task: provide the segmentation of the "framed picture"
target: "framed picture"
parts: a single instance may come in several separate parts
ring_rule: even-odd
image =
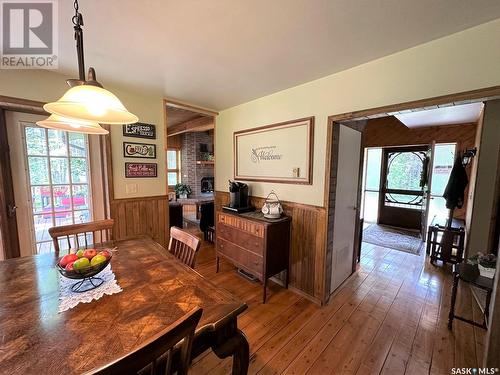
[[[152,178],[157,177],[157,163],[139,163],[125,162],[125,178]]]
[[[123,153],[124,157],[129,158],[135,158],[156,159],[156,145],[154,144],[141,143],[129,142],[123,142]]]
[[[314,117],[309,117],[240,131],[233,133],[234,159],[234,176],[235,180],[257,181],[302,184],[312,184],[313,147],[314,131]]]
[[[145,138],[152,139],[156,139],[156,129],[155,125],[137,122],[138,123],[123,125],[123,136],[130,137]]]

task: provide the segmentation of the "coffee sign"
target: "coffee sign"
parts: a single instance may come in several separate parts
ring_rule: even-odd
[[[152,144],[141,143],[129,142],[123,142],[123,149],[124,157],[132,158],[137,158],[156,159],[156,145]]]
[[[125,178],[152,178],[157,177],[157,163],[131,163],[127,162],[125,165]]]
[[[155,125],[137,122],[138,123],[123,125],[123,136],[130,137],[146,138],[151,139],[156,139],[156,129]]]

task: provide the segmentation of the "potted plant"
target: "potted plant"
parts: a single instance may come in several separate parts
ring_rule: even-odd
[[[188,185],[181,183],[179,183],[175,185],[174,189],[176,193],[179,198],[184,199],[188,197],[188,195],[192,193],[191,187]]]

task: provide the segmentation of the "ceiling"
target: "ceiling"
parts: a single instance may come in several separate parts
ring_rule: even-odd
[[[193,0],[180,1],[174,0],[80,0],[80,10],[84,17],[85,62],[96,68],[98,80],[104,84],[158,92],[165,96],[216,110],[220,110],[281,90],[328,75],[372,60],[500,17],[500,0],[289,0],[215,0],[211,1]],[[71,76],[77,76],[75,47],[71,18],[74,12],[72,1],[59,1],[59,66],[62,73]]]
[[[173,107],[171,106],[167,106],[167,127],[174,126],[185,122],[204,117],[208,117],[195,112],[190,111],[185,109]]]
[[[470,123],[477,121],[483,107],[483,103],[480,102],[476,103],[445,107],[401,114],[396,114],[395,117],[406,126],[409,128],[414,128],[432,126],[448,125]]]

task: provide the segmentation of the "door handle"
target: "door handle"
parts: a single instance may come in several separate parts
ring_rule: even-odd
[[[13,205],[9,204],[8,207],[8,216],[10,217],[14,217],[16,215],[16,211],[18,207],[15,205]]]

